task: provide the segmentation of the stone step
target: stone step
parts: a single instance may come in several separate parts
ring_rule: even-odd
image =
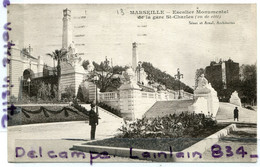
[[[193,104],[194,101],[192,100],[174,100],[170,101],[157,101],[144,115],[145,117],[150,118],[154,118],[160,116],[160,117],[171,114],[180,114],[182,112],[188,111],[188,107]]]
[[[121,118],[110,112],[109,112],[106,110],[102,108],[98,107],[99,117],[101,118],[99,122],[102,123],[108,123],[120,125],[123,124],[124,120],[123,122],[123,118]],[[90,108],[88,104],[82,104],[84,105],[80,105],[84,107],[88,110],[90,110]]]

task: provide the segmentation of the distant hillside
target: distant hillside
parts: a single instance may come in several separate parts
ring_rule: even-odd
[[[148,75],[147,79],[151,82],[153,81],[161,84],[166,86],[166,88],[173,90],[179,90],[179,83],[174,77],[169,74],[168,74],[165,72],[163,72],[159,69],[153,66],[151,63],[147,62],[143,62],[142,65],[142,66],[147,74]],[[181,89],[182,89],[187,92],[192,93],[193,93],[193,89],[188,86],[185,84],[181,82]]]

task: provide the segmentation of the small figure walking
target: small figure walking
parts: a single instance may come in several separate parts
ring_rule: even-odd
[[[91,136],[91,140],[95,140],[95,135],[96,127],[98,124],[98,115],[95,111],[95,104],[91,104],[91,110],[89,112],[89,124],[91,127],[91,133],[90,131]]]
[[[234,122],[236,118],[238,122],[239,120],[239,111],[237,107],[235,107],[234,112]]]

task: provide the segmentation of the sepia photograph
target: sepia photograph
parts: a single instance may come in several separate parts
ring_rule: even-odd
[[[8,33],[7,52],[8,57],[6,61],[9,86],[7,116],[8,162],[85,162],[90,164],[108,162],[148,163],[159,162],[227,162],[238,163],[242,162],[253,163],[257,162],[257,17],[256,4],[9,4],[7,8],[7,23],[5,28]]]

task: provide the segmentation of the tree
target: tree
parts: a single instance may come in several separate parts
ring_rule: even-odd
[[[202,68],[198,69],[197,68],[195,75],[195,90],[198,86],[198,78],[203,74],[205,74],[205,70]]]
[[[241,91],[243,95],[244,96],[242,100],[244,99],[244,102],[249,103],[251,103],[253,106],[256,102],[257,98],[257,79],[256,64],[252,64],[254,65],[243,65],[239,68],[241,68]]]
[[[89,61],[90,60],[84,60],[82,64],[83,68],[86,70],[88,70],[88,65],[90,64]]]
[[[89,97],[89,92],[84,85],[85,84],[81,84],[78,89],[77,96],[76,95],[77,99],[78,99],[82,102],[87,102],[85,103],[90,102]]]
[[[147,74],[147,78],[149,81],[149,83],[153,83],[156,82],[160,84],[165,85],[167,89],[175,90],[179,90],[179,83],[174,77],[169,74],[168,74],[165,72],[163,72],[159,69],[153,66],[151,63],[147,62],[143,62],[142,65],[142,66]],[[191,93],[193,93],[193,89],[188,86],[182,82],[181,83],[181,88],[185,91]]]
[[[113,73],[118,74],[123,74],[121,73],[127,69],[127,67],[124,67],[116,65],[117,66],[112,67],[113,69]]]
[[[98,64],[95,62],[93,62],[94,69],[95,69],[90,77],[91,78],[93,79],[95,75],[99,77],[99,80],[97,82],[98,87],[100,88],[100,92],[104,92],[108,89],[106,88],[112,87],[116,88],[120,87],[121,83],[119,78],[115,77],[115,75],[121,73],[124,68],[119,66],[111,67],[108,60],[107,59],[99,64]]]
[[[41,82],[39,87],[38,90],[37,97],[42,99],[43,100],[49,100],[51,97],[51,84],[46,84],[43,82]]]
[[[61,98],[61,90],[60,86],[61,76],[61,63],[62,61],[66,61],[67,51],[66,51],[62,49],[60,50],[55,50],[54,52],[46,54],[52,57],[53,59],[57,60],[57,75],[58,79],[57,86],[57,98],[60,102]]]

